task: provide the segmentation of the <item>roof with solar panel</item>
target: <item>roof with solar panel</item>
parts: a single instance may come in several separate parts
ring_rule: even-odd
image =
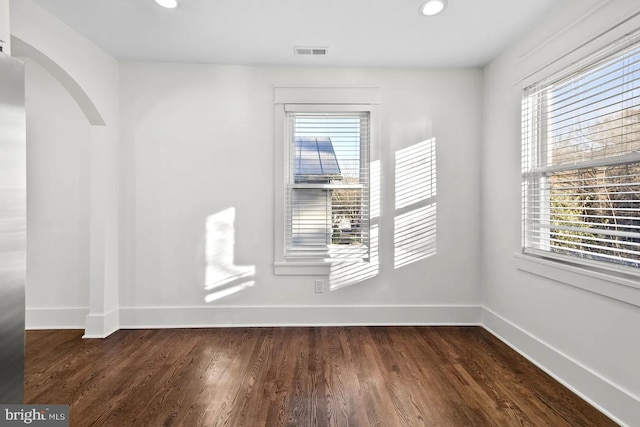
[[[331,139],[327,137],[297,137],[295,140],[295,154],[294,158],[295,164],[294,172],[295,176],[295,183],[314,183],[329,182],[343,179],[341,172]]]

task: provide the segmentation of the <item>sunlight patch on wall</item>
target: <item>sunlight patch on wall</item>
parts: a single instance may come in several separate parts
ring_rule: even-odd
[[[378,275],[379,267],[378,244],[378,225],[370,227],[370,242],[371,246],[370,253],[370,258],[368,262],[364,261],[338,262],[332,264],[329,281],[330,285],[330,292],[365,281]]]
[[[399,268],[428,257],[436,253],[436,203],[417,209],[396,217],[394,223],[395,242],[394,263],[394,267]]]
[[[205,295],[205,302],[212,302],[242,291],[255,285],[255,281],[251,280],[255,274],[255,265],[243,266],[234,264],[235,235],[235,208],[232,207],[207,217],[205,226],[206,230],[205,257],[206,265],[204,290],[210,293]]]
[[[421,142],[396,152],[395,161],[395,204],[396,214],[394,220],[394,268],[402,267],[436,254],[437,229],[436,178],[436,150],[435,137]]]
[[[366,280],[378,276],[379,270],[378,239],[378,227],[380,212],[380,188],[381,182],[380,161],[377,160],[370,163],[370,237],[369,246],[370,244],[369,261],[347,262],[339,262],[332,264],[329,280],[331,292]]]

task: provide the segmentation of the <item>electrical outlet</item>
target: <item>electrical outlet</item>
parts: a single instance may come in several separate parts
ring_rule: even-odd
[[[316,293],[323,293],[324,291],[324,284],[323,280],[315,280],[314,284]]]

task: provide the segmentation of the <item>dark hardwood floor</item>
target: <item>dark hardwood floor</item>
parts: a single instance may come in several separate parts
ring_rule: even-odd
[[[480,327],[319,327],[315,328],[245,328],[144,330],[120,331],[103,340],[83,340],[81,331],[27,331],[25,404],[70,404],[71,426],[297,426],[561,426],[616,426],[613,422]]]

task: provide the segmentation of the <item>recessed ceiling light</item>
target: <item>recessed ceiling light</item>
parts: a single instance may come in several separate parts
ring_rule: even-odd
[[[168,8],[176,8],[178,5],[178,1],[176,0],[155,0],[156,3],[163,7]]]
[[[447,4],[447,0],[427,0],[420,8],[420,13],[427,16],[432,16],[442,12],[446,8]]]

